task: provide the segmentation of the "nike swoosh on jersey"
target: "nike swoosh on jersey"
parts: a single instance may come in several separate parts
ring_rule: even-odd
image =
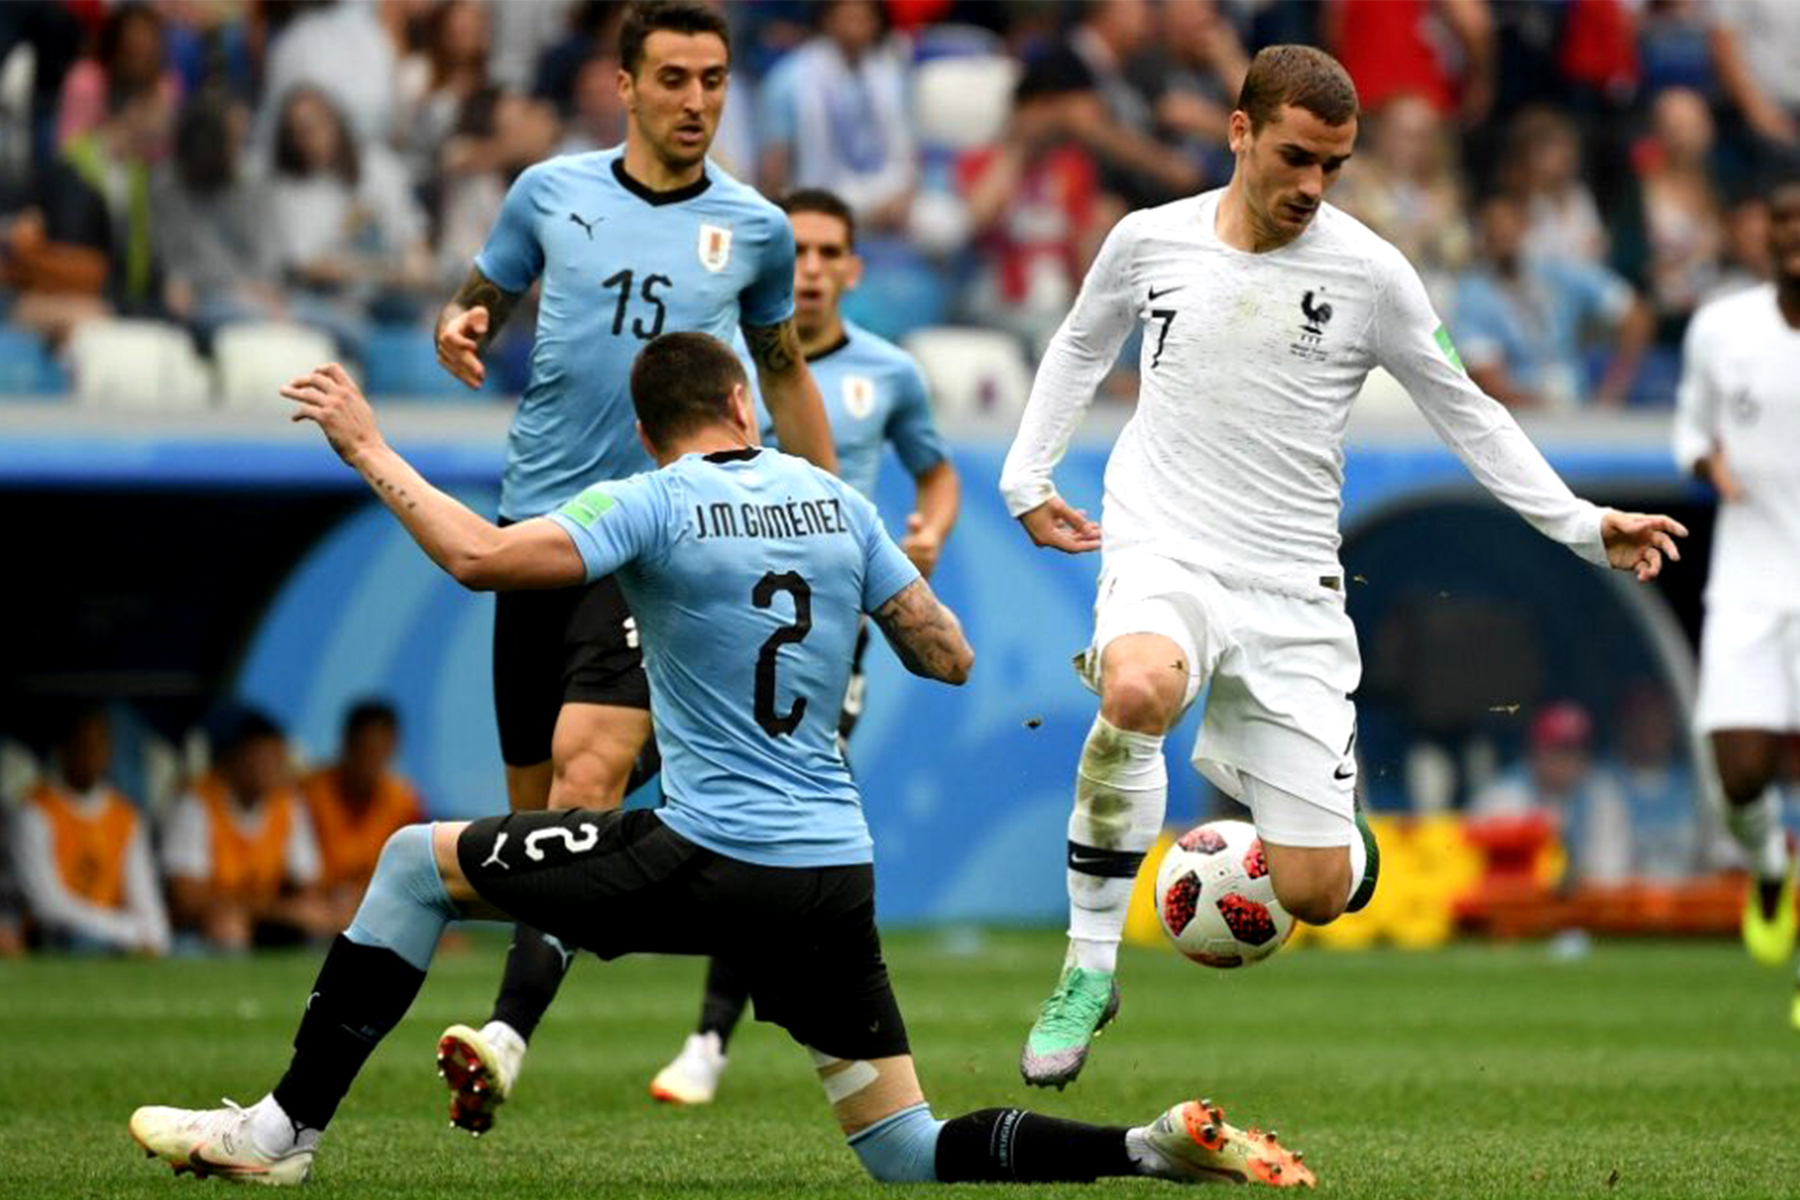
[[[1182,290],[1185,285],[1174,285],[1161,290],[1151,289],[1148,292],[1148,300],[1153,301],[1158,299],[1162,296],[1169,294],[1175,291]]]
[[[1343,781],[1353,778],[1355,774],[1355,767],[1345,768],[1341,766],[1334,771],[1333,776],[1334,780]]]

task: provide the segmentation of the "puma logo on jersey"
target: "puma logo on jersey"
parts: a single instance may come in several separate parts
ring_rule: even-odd
[[[569,219],[583,228],[590,242],[593,236],[594,226],[605,221],[603,216],[594,217],[591,221],[585,220],[572,210],[569,214]]]

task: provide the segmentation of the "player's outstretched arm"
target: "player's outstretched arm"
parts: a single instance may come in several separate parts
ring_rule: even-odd
[[[368,403],[347,371],[334,362],[290,382],[280,393],[299,405],[291,419],[317,423],[340,458],[359,473],[431,559],[465,586],[477,590],[508,590],[572,586],[585,580],[585,569],[579,553],[567,534],[548,520],[536,519],[501,529],[434,487],[384,441]]]
[[[485,380],[485,366],[479,358],[512,313],[521,296],[502,289],[477,268],[472,268],[460,290],[445,306],[437,320],[435,338],[438,362],[451,374],[470,388],[479,388]]]
[[[1640,582],[1647,582],[1659,575],[1664,560],[1679,561],[1681,556],[1674,538],[1687,536],[1687,529],[1669,516],[1621,512],[1608,509],[1602,515],[1601,532],[1610,565],[1616,569],[1633,571]]]
[[[923,578],[913,581],[880,607],[873,616],[904,666],[914,674],[956,685],[966,682],[973,662],[973,652],[955,615],[939,601]]]
[[[834,474],[839,470],[835,446],[820,393],[801,352],[797,331],[791,318],[771,326],[741,326],[757,371],[759,387],[775,427],[776,435],[783,450],[795,454]]]

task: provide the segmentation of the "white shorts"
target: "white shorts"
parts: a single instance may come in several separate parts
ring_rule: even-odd
[[[1696,705],[1696,725],[1703,734],[1725,729],[1800,731],[1800,611],[1783,611],[1758,605],[1708,605],[1701,640],[1699,696]]]
[[[1351,696],[1360,682],[1360,656],[1342,594],[1321,586],[1317,601],[1261,588],[1230,586],[1202,569],[1148,552],[1135,552],[1112,557],[1099,582],[1093,642],[1076,664],[1086,684],[1098,692],[1102,652],[1118,636],[1155,633],[1174,642],[1183,652],[1189,675],[1184,707],[1210,684],[1203,724],[1191,756],[1196,769],[1228,795],[1250,807],[1260,833],[1276,845],[1348,846],[1355,837],[1355,711]]]

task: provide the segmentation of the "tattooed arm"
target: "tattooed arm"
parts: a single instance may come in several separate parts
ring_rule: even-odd
[[[939,601],[923,578],[913,581],[872,614],[904,666],[915,674],[958,686],[967,680],[974,656],[955,615]]]
[[[774,423],[776,435],[784,452],[798,455],[835,474],[838,469],[837,456],[820,394],[802,355],[792,319],[770,326],[743,325],[743,331],[757,370],[759,387]]]
[[[572,586],[585,580],[585,566],[573,541],[561,528],[546,519],[534,519],[501,529],[431,485],[380,435],[371,408],[350,376],[338,364],[329,364],[284,386],[280,394],[298,403],[292,419],[316,422],[342,460],[358,472],[431,559],[463,585],[474,590],[510,590]]]
[[[504,291],[477,268],[472,268],[462,287],[441,312],[437,322],[435,339],[438,361],[451,374],[471,388],[478,388],[485,378],[485,368],[479,357],[508,319],[521,298],[521,294]]]

